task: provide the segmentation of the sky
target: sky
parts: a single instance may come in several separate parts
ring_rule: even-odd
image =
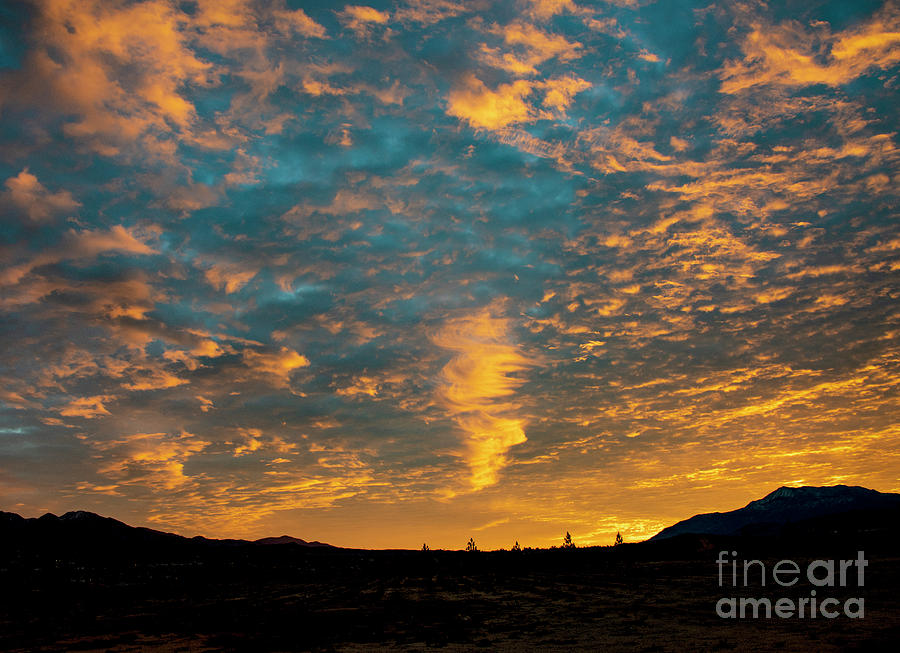
[[[0,6],[0,508],[27,516],[81,509],[180,534],[252,538],[281,534],[365,548],[464,548],[471,536],[481,548],[555,545],[570,531],[576,546],[640,540],[694,513],[738,508],[783,485],[857,485],[900,492],[900,231],[898,224],[900,4],[893,1],[690,2],[539,0],[510,1],[400,0],[355,4],[238,0],[40,0]]]

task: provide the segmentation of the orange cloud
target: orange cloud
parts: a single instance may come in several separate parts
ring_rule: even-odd
[[[510,398],[523,380],[511,375],[528,369],[535,363],[521,353],[518,347],[509,343],[508,320],[494,316],[488,308],[477,314],[449,321],[432,339],[440,347],[454,351],[456,356],[441,370],[441,384],[437,392],[437,400],[454,419],[465,435],[465,459],[470,469],[470,484],[473,489],[478,490],[497,482],[497,474],[507,464],[506,453],[512,446],[525,442],[524,420],[511,415],[518,406]]]
[[[12,266],[0,271],[0,285],[13,285],[19,282],[35,268],[65,260],[89,259],[105,253],[115,252],[120,253],[146,255],[158,253],[154,249],[135,236],[135,232],[118,225],[106,231],[96,230],[85,230],[78,232],[71,230],[65,235],[60,246],[41,253],[24,263]]]
[[[291,374],[296,370],[310,365],[309,359],[295,351],[286,347],[282,347],[276,352],[260,352],[249,349],[243,350],[243,363],[257,375],[267,380],[276,387],[289,387]]]
[[[238,433],[241,443],[236,446],[233,452],[234,457],[239,457],[256,452],[265,452],[281,454],[290,454],[295,452],[298,448],[298,444],[286,442],[281,436],[265,436],[260,429],[252,428],[238,428]],[[289,462],[289,460],[281,459],[280,462]]]
[[[186,84],[208,85],[211,65],[197,58],[187,45],[181,26],[185,17],[168,2],[115,3],[67,0],[43,0],[38,15],[40,40],[17,81],[17,99],[40,102],[49,97],[75,119],[64,126],[66,134],[86,141],[93,150],[105,155],[117,154],[126,145],[143,144],[145,154],[167,155],[168,146],[156,136],[163,133],[188,133],[196,120],[195,109],[179,90]]]
[[[473,75],[469,75],[462,84],[451,92],[448,98],[448,114],[466,120],[474,127],[496,129],[512,124],[533,120],[533,109],[524,100],[532,91],[532,85],[525,81],[517,81],[513,83],[500,85],[495,92],[488,89],[483,82]]]
[[[642,49],[637,56],[642,60],[647,61],[653,63],[657,63],[661,61],[660,57],[654,53],[650,52],[646,49]]]
[[[533,16],[542,19],[547,19],[564,12],[574,13],[577,9],[575,3],[571,0],[528,0],[528,7],[527,12]]]
[[[307,37],[316,38],[325,38],[327,35],[326,29],[307,15],[303,10],[299,8],[293,11],[285,10],[278,10],[274,12],[276,27],[283,32],[295,32]]]
[[[95,448],[101,452],[98,473],[114,479],[121,485],[143,485],[154,491],[171,491],[188,483],[191,479],[184,474],[184,464],[188,458],[208,447],[211,443],[183,430],[178,436],[165,433],[139,433],[116,440],[92,443]]]
[[[343,13],[349,19],[364,22],[369,22],[382,24],[387,22],[390,15],[386,12],[382,12],[371,7],[367,6],[348,5],[344,8]]]
[[[563,116],[573,101],[575,95],[591,87],[590,83],[574,75],[551,79],[546,81],[543,87],[546,93],[543,102],[545,106],[555,109]]]
[[[365,395],[373,397],[378,396],[379,384],[377,380],[367,376],[361,375],[354,380],[353,384],[336,390],[336,394],[340,396],[350,396]]]
[[[794,288],[773,288],[757,294],[753,297],[757,304],[766,304],[780,301],[790,296],[794,292]]]
[[[427,25],[432,25],[445,19],[465,13],[467,9],[463,3],[452,0],[411,0],[407,5],[399,8],[395,14],[398,21],[411,22]]]
[[[105,407],[104,402],[109,402],[115,398],[108,395],[99,395],[97,396],[80,398],[71,401],[63,408],[59,412],[60,416],[71,417],[81,417],[87,419],[93,419],[111,414]]]
[[[7,190],[4,194],[9,202],[25,213],[32,222],[46,222],[55,216],[69,211],[73,211],[82,205],[67,191],[63,190],[52,193],[38,181],[37,177],[30,173],[26,167],[17,176],[7,179],[5,183]]]
[[[380,11],[368,6],[348,5],[339,13],[340,20],[347,28],[355,33],[358,37],[363,38],[368,37],[371,33],[372,25],[383,25],[387,23],[390,18],[390,13]]]
[[[563,115],[576,94],[590,87],[589,83],[573,75],[554,78],[541,82],[521,80],[499,85],[495,90],[491,90],[473,74],[469,74],[448,96],[447,114],[463,119],[474,127],[498,131],[511,125],[552,118],[554,114],[537,108],[526,99],[533,93],[541,90],[545,92],[543,104]]]
[[[519,76],[534,75],[538,72],[537,67],[554,57],[563,62],[569,61],[579,56],[582,45],[577,42],[571,42],[560,35],[548,33],[529,23],[516,21],[505,26],[493,25],[487,29],[488,33],[501,37],[507,47],[512,48],[512,51],[503,52],[499,49],[482,44],[479,59],[487,65],[501,69]]]
[[[80,232],[70,230],[65,240],[65,250],[70,253],[66,258],[91,258],[105,252],[116,252],[140,255],[156,254],[158,252],[136,237],[133,231],[127,229],[120,225],[112,226],[108,231],[93,231],[87,230]]]
[[[218,290],[224,290],[228,295],[238,291],[249,283],[258,273],[258,268],[247,268],[241,264],[221,263],[212,265],[211,267],[204,271],[204,276],[211,285]]]
[[[236,458],[253,452],[259,450],[262,446],[262,442],[260,438],[262,436],[262,432],[257,429],[239,429],[244,440],[243,444],[237,446],[234,450],[233,454]]]
[[[179,386],[189,382],[185,379],[181,378],[162,369],[145,368],[145,369],[136,370],[134,375],[136,378],[132,383],[123,385],[124,389],[135,391],[157,390],[166,389]]]
[[[577,57],[582,46],[577,42],[570,42],[561,35],[548,33],[528,23],[520,22],[515,22],[497,30],[508,45],[523,45],[529,54],[529,58],[538,64],[553,58],[557,58],[563,62],[571,60]]]
[[[849,83],[872,68],[886,69],[900,61],[900,15],[888,6],[877,16],[863,26],[851,28],[835,35],[817,36],[798,23],[791,21],[776,25],[755,25],[742,44],[744,58],[726,63],[720,71],[721,92],[733,94],[758,85],[806,86],[816,84],[835,86]],[[816,51],[830,47],[830,56],[818,56]]]
[[[689,149],[690,143],[683,139],[679,138],[673,135],[670,139],[670,146],[677,152],[683,152]]]

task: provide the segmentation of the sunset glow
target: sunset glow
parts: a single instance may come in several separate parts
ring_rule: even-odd
[[[285,533],[347,547],[461,549],[472,536],[481,549],[559,545],[567,530],[578,545],[640,540],[694,513],[735,509],[783,485],[844,483],[900,493],[900,229],[898,225],[900,6],[895,2],[741,3],[403,0],[355,5],[298,2],[38,0],[4,8],[0,31],[0,382],[0,509],[28,516],[85,509],[134,524],[191,535],[254,538]]]

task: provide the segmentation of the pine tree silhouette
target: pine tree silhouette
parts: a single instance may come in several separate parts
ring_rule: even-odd
[[[478,550],[475,542],[473,538],[470,537],[469,541],[467,544],[466,550],[472,552],[477,552]]]
[[[567,530],[562,547],[562,548],[569,549],[575,548],[575,547],[570,534]]]
[[[521,548],[518,542],[517,540],[511,550],[515,552],[520,552],[521,550]]]
[[[615,540],[615,544],[616,546],[622,544],[623,544],[624,540],[623,539],[620,532],[617,532],[617,534]]]

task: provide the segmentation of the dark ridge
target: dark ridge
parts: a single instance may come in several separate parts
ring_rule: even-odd
[[[59,517],[49,512],[38,518],[24,518],[14,513],[0,511],[0,553],[14,557],[39,557],[46,554],[70,557],[99,557],[110,556],[116,559],[163,557],[173,555],[198,555],[204,550],[229,548],[260,547],[290,543],[296,546],[316,548],[334,548],[327,544],[285,536],[254,541],[235,539],[212,539],[199,536],[191,538],[143,527],[133,527],[115,519],[80,510],[68,512]]]
[[[301,539],[286,535],[281,535],[283,536],[261,538],[253,542],[256,544],[262,545],[285,544],[292,544],[307,545],[309,543]]]
[[[784,532],[789,525],[821,517],[834,516],[861,511],[889,510],[900,506],[900,494],[884,493],[857,486],[836,485],[821,487],[781,487],[764,497],[751,502],[742,508],[727,512],[715,512],[696,515],[664,529],[648,541],[657,541],[687,534],[697,535],[737,536],[746,535],[778,535]]]

